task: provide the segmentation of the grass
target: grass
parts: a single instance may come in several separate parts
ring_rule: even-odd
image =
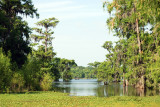
[[[48,107],[46,106],[53,107],[160,107],[160,96],[142,97],[131,97],[125,96],[119,97],[121,96],[107,97],[99,97],[89,96],[85,97],[77,96],[67,96],[69,95],[64,93],[50,92],[32,92],[32,93],[14,94],[0,94],[0,106],[3,107],[17,107],[21,106],[26,107]]]

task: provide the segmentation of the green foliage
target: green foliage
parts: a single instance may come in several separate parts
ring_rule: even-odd
[[[100,62],[96,62],[96,61],[93,63],[92,63],[87,64],[91,67],[97,68],[99,66]]]
[[[37,91],[35,90],[40,90],[40,81],[42,77],[42,74],[40,68],[41,70],[40,61],[41,60],[38,60],[34,57],[32,55],[28,55],[28,61],[24,64],[22,69],[24,76],[25,84],[25,88],[28,90],[33,90]]]
[[[26,22],[21,19],[23,18],[19,15],[23,15],[33,17],[35,14],[38,18],[37,9],[34,8],[34,6],[31,0],[1,0],[0,3],[0,13],[1,17],[0,24],[0,47],[2,47],[5,52],[6,56],[9,50],[10,51],[12,55],[11,57],[11,61],[17,63],[18,67],[20,67],[24,64],[27,59],[27,55],[30,51],[29,42],[29,35],[31,31]]]
[[[111,67],[111,62],[107,61],[108,62],[105,61],[103,62],[98,66],[97,71],[98,71],[97,75],[98,81],[103,81],[105,84],[113,81],[113,77],[112,76],[114,73]]]
[[[51,60],[51,64],[52,68],[51,69],[51,74],[53,78],[54,76],[54,81],[59,81],[60,75],[59,67],[60,59],[61,58],[54,58]]]
[[[38,33],[36,34],[32,34],[31,37],[34,42],[35,43],[31,44],[32,48],[32,52],[33,58],[29,59],[29,61],[33,59],[35,61],[27,63],[30,65],[28,65],[32,72],[30,74],[37,78],[35,80],[33,79],[34,82],[30,81],[29,82],[28,84],[35,83],[32,85],[28,87],[31,87],[35,90],[39,90],[40,88],[45,91],[49,90],[51,88],[52,80],[53,77],[55,81],[58,81],[60,76],[60,74],[58,68],[59,61],[55,58],[53,57],[56,55],[53,51],[52,42],[53,39],[52,34],[54,33],[51,28],[53,28],[57,25],[59,21],[57,19],[53,18],[48,18],[50,19],[47,19],[37,22],[36,25],[42,27],[40,28],[32,28]],[[34,47],[37,46],[38,46],[38,49],[35,50]],[[28,69],[28,68],[29,67],[25,68]],[[34,69],[36,70],[32,70],[33,69]],[[35,72],[34,74],[33,71]],[[33,78],[30,76],[29,77]],[[36,62],[38,63],[35,63]]]
[[[59,70],[61,74],[61,76],[63,80],[64,81],[68,81],[72,79],[72,75],[70,70],[72,66],[73,67],[77,66],[77,65],[74,60],[71,60],[65,59],[64,58],[60,60],[59,65]]]
[[[109,52],[110,54],[113,48],[113,43],[110,41],[106,41],[102,47],[105,49],[107,49]]]
[[[23,91],[24,85],[25,85],[24,76],[22,73],[22,71],[20,72],[15,72],[12,77],[11,82],[11,90],[15,92],[19,92]]]
[[[10,37],[6,39],[5,44],[7,44],[2,46],[5,51],[6,52],[10,51],[12,55],[11,57],[12,61],[12,62],[16,62],[19,67],[23,66],[21,65],[24,64],[27,59],[27,54],[31,51],[29,45],[28,47],[29,43],[28,39],[29,37],[29,33],[31,32],[29,27],[28,26],[27,22],[21,20],[23,19],[20,18],[15,19],[13,22],[12,20],[13,24],[13,28],[11,29],[13,29],[10,33]],[[26,38],[26,40],[23,39]],[[18,38],[20,39],[17,39]]]
[[[55,58],[56,53],[53,50],[52,43],[53,37],[51,35],[55,33],[51,30],[60,22],[55,18],[51,18],[40,21],[35,24],[41,27],[32,29],[38,33],[31,36],[32,30],[28,25],[28,23],[23,20],[22,16],[30,17],[32,18],[35,16],[39,17],[39,16],[31,0],[1,0],[0,3],[0,48],[3,48],[4,54],[1,49],[0,52],[0,91],[13,91],[18,92],[26,90],[30,91],[43,90],[49,90],[51,86],[53,80],[58,81],[60,77],[60,73],[64,72],[62,78],[67,81],[71,79],[71,75],[70,68],[71,67],[76,65],[74,61],[65,59]],[[31,45],[31,39],[36,41]],[[33,48],[36,46],[37,50]]]
[[[1,93],[3,91],[9,91],[10,89],[10,84],[12,76],[12,72],[13,73],[11,69],[11,67],[10,58],[8,57],[4,54],[2,49],[0,47],[0,89]]]
[[[44,73],[42,79],[40,83],[40,86],[43,91],[47,91],[51,89],[52,87],[52,85],[53,79],[49,73]]]
[[[158,4],[159,2],[160,1],[156,0],[153,2],[146,0],[141,1],[139,0],[132,0],[128,1],[124,0],[114,0],[110,2],[104,2],[104,8],[106,7],[109,13],[114,14],[108,18],[107,23],[110,30],[114,31],[115,35],[116,36],[120,38],[120,40],[116,42],[116,43],[115,47],[113,47],[111,42],[107,41],[104,45],[103,47],[109,51],[109,54],[106,55],[108,64],[109,62],[113,63],[107,68],[115,72],[113,72],[113,77],[118,79],[120,75],[124,82],[125,80],[129,81],[129,85],[134,85],[135,87],[144,89],[146,86],[152,88],[157,88],[160,83],[159,79],[160,75],[159,66],[158,68],[159,62],[159,45],[160,45],[159,41],[160,39],[158,35],[160,34],[158,28],[159,30],[159,16],[156,15],[159,14],[158,10],[160,7]],[[152,27],[151,29],[149,28]]]
[[[93,67],[94,68],[94,72],[93,70],[94,74],[97,74],[97,70],[98,66],[102,63],[98,62],[95,61],[94,63],[89,63],[89,65],[88,63],[89,67]]]
[[[92,67],[86,67],[78,66],[76,67],[72,67],[71,69],[72,77],[76,79],[83,78],[88,78],[86,79],[91,78],[96,78],[95,69]]]
[[[43,28],[33,28],[33,30],[37,32],[39,35],[35,34],[32,34],[31,37],[34,41],[39,43],[41,41],[43,45],[37,44],[39,47],[38,51],[40,52],[37,52],[41,54],[37,54],[41,56],[40,57],[50,58],[54,58],[52,57],[56,55],[55,54],[53,51],[52,42],[53,38],[52,36],[54,33],[51,28],[57,27],[55,26],[57,25],[59,21],[55,18],[53,17],[54,18],[45,19],[36,23],[36,25],[41,27]],[[46,30],[43,30],[44,29]]]
[[[66,69],[66,70],[63,71],[62,74],[63,81],[70,81],[72,79],[72,75],[70,71]]]

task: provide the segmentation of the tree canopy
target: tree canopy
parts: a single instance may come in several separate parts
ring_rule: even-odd
[[[159,62],[159,35],[158,31],[156,31],[159,26],[159,17],[157,9],[159,9],[159,5],[156,5],[160,2],[156,0],[154,2],[146,0],[141,1],[139,0],[132,0],[128,1],[124,0],[115,0],[111,1],[105,1],[103,7],[111,14],[112,14],[109,19],[108,17],[107,23],[108,27],[114,32],[116,36],[120,38],[119,41],[117,41],[115,46],[113,47],[112,43],[107,41],[104,45],[103,47],[109,51],[109,54],[106,55],[107,59],[107,64],[111,62],[113,63],[107,68],[109,69],[113,69],[112,76],[113,76],[118,79],[120,75],[123,79],[124,86],[127,85],[133,85],[138,88],[144,89],[145,87],[156,88],[160,82],[160,78],[159,71],[157,67],[153,67],[156,66]],[[151,25],[151,30],[150,28]],[[156,73],[156,78],[155,76]]]
[[[11,52],[11,56],[12,62],[16,62],[19,67],[22,66],[27,59],[27,56],[26,56],[31,50],[29,46],[29,36],[31,32],[31,30],[26,22],[22,20],[22,15],[28,16],[33,18],[34,16],[38,17],[39,16],[37,12],[37,10],[32,3],[31,0],[1,0],[0,3],[0,13],[1,17],[0,24],[0,48],[1,46],[7,55],[8,50],[9,51]]]

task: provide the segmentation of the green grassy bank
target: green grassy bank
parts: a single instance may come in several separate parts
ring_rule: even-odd
[[[89,96],[85,97],[75,96],[68,96],[68,95],[63,93],[49,92],[31,92],[33,93],[17,94],[0,94],[0,106],[3,107],[16,107],[20,106],[33,107],[39,106],[40,107],[44,106],[44,107],[48,106],[57,107],[108,107],[112,106],[119,107],[137,107],[135,106],[142,107],[160,107],[160,96],[144,97],[129,97],[125,96],[119,97],[120,96],[110,97],[95,97]]]

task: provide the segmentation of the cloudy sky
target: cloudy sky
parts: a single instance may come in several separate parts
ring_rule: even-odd
[[[53,17],[57,18],[60,22],[54,30],[54,35],[52,35],[56,38],[53,40],[53,44],[54,50],[57,54],[57,58],[58,57],[69,59],[74,59],[79,66],[87,66],[88,63],[92,62],[97,61],[101,62],[105,60],[105,56],[107,53],[107,51],[101,47],[105,41],[114,41],[118,39],[112,36],[114,35],[108,30],[106,25],[106,21],[109,16],[109,14],[102,8],[103,4],[103,0],[32,0],[36,8],[38,8],[38,13],[40,14],[40,18],[38,19],[32,19],[28,18],[26,19],[29,24],[29,26],[34,27],[36,22],[44,19]]]

